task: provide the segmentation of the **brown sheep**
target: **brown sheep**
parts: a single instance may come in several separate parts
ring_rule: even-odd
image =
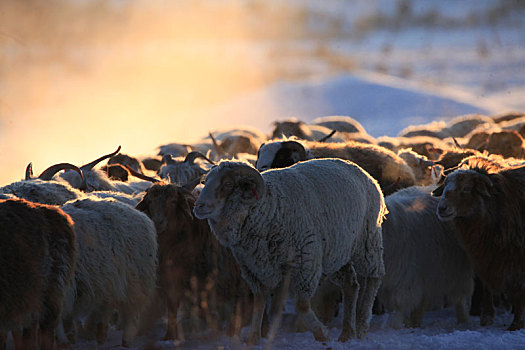
[[[154,184],[147,192],[136,208],[145,213],[154,221],[157,230],[159,249],[159,286],[161,295],[168,299],[168,326],[165,339],[178,339],[183,335],[178,333],[177,320],[177,311],[180,305],[190,304],[194,309],[201,309],[201,305],[207,305],[207,309],[201,310],[212,328],[217,326],[209,316],[214,314],[219,306],[232,308],[224,311],[226,319],[231,320],[229,332],[239,334],[241,322],[251,310],[246,304],[250,294],[249,288],[242,278],[237,264],[230,251],[220,245],[215,237],[211,232],[206,220],[195,219],[192,210],[196,199],[189,188],[184,188],[171,184]],[[199,300],[202,294],[206,294],[204,300]],[[232,317],[233,309],[234,307],[236,316]]]
[[[508,122],[519,118],[525,117],[525,115],[523,112],[513,111],[508,111],[510,112],[505,112],[489,116],[494,120],[495,124],[496,123]]]
[[[352,161],[360,166],[378,181],[384,194],[388,195],[399,189],[415,185],[415,177],[411,169],[402,158],[384,147],[356,142],[338,143],[325,143],[292,139],[290,140],[275,140],[262,145],[259,150],[256,168],[261,171],[273,168],[281,168],[289,166],[297,162],[317,158],[338,158]]]
[[[383,136],[376,139],[378,140],[377,144],[396,152],[402,149],[410,148],[415,152],[426,157],[431,160],[437,160],[444,150],[449,149],[453,144],[449,143],[445,140],[433,137],[427,136],[399,137],[393,137]]]
[[[45,349],[53,349],[55,329],[59,322],[66,291],[74,274],[76,259],[76,241],[72,219],[57,207],[34,203],[21,199],[0,200],[0,283],[0,328],[2,332],[12,330],[16,348],[22,347],[28,349],[38,348]],[[0,348],[5,349],[5,332],[0,339]],[[24,338],[22,342],[18,331],[19,327],[24,327]],[[40,344],[37,344],[37,337],[35,331],[38,326],[40,330]]]
[[[525,237],[523,233],[525,229],[525,166],[515,167],[508,167],[503,163],[481,157],[471,157],[464,161],[460,168],[449,174],[443,183],[431,193],[435,196],[441,196],[437,211],[438,217],[444,221],[452,221],[455,225],[460,240],[471,260],[478,276],[491,293],[500,293],[505,292],[512,306],[514,318],[508,330],[517,330],[524,327],[525,296]],[[494,312],[492,307],[488,313],[482,313],[481,323],[485,325],[491,324]]]
[[[524,140],[518,132],[514,130],[506,130],[499,132],[495,132],[489,135],[486,146],[485,146],[484,150],[491,154],[497,154],[502,156],[506,158],[512,157],[517,158],[524,158]]]
[[[145,173],[145,168],[142,162],[136,158],[125,154],[120,153],[113,156],[109,158],[107,163],[108,165],[115,164],[127,165],[132,168],[136,171],[143,174]]]

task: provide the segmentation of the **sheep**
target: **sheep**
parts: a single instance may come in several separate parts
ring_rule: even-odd
[[[121,147],[119,146],[116,151],[113,152],[100,157],[93,161],[80,167],[83,177],[71,171],[67,171],[59,175],[56,178],[63,181],[66,181],[75,188],[84,190],[88,192],[97,190],[102,191],[107,191],[122,192],[128,194],[134,194],[140,192],[142,192],[151,186],[151,181],[138,181],[132,182],[114,181],[110,180],[106,173],[101,170],[93,169],[97,164],[106,159],[113,157],[119,152]]]
[[[71,164],[65,163],[56,164],[44,170],[38,178],[33,178],[32,165],[30,162],[26,169],[26,179],[9,184],[0,188],[0,193],[6,196],[13,196],[23,198],[33,202],[52,205],[61,205],[70,200],[76,199],[83,196],[82,192],[70,186],[68,182],[51,180],[56,173],[65,169],[69,169],[77,171],[82,179],[82,174],[79,168]]]
[[[157,253],[157,244],[155,227],[152,221],[144,214],[127,205],[112,199],[102,199],[90,197],[68,202],[60,208],[74,220],[77,235],[78,255],[76,272],[71,286],[67,292],[63,312],[64,324],[80,317],[89,316],[97,320],[97,342],[103,343],[107,335],[107,325],[113,309],[117,309],[124,323],[124,331],[121,345],[126,346],[131,343],[135,335],[137,318],[148,302],[156,285]],[[60,327],[59,338],[62,343],[66,342],[64,329]]]
[[[34,179],[34,180],[27,181],[27,180],[15,182],[0,188],[0,193],[7,195],[13,195],[20,198],[24,198],[30,201],[44,204],[55,205],[62,205],[68,201],[83,197],[84,193],[72,187],[68,183],[61,181]]]
[[[72,218],[56,207],[29,202],[23,199],[0,200],[0,257],[0,330],[2,334],[0,341],[0,348],[5,349],[6,345],[5,331],[12,330],[16,348],[37,349],[53,349],[55,329],[58,325],[66,292],[73,276],[76,260],[76,241]],[[38,325],[40,332],[40,344],[37,346],[37,337],[34,333]],[[24,338],[22,342],[18,331],[20,326],[24,327]]]
[[[153,171],[157,174],[159,170],[162,165],[162,157],[153,156],[151,157],[146,157],[142,159],[142,162],[144,166],[147,170]],[[186,154],[182,155],[185,156]]]
[[[494,120],[495,123],[499,123],[508,122],[517,119],[525,117],[525,115],[523,112],[515,111],[509,111],[507,112],[500,113],[493,115],[489,116]]]
[[[162,157],[166,155],[170,155],[174,157],[184,157],[189,153],[192,151],[192,147],[190,145],[177,143],[170,143],[168,144],[159,146],[158,148],[159,150],[157,154],[157,155]]]
[[[180,159],[174,159],[169,155],[164,156],[163,161],[164,165],[160,169],[158,175],[163,179],[165,179],[172,183],[183,185],[195,179],[200,177],[207,172],[207,169],[194,161],[201,157],[211,164],[215,163],[198,151],[193,151],[186,156],[184,160]]]
[[[362,337],[369,327],[372,304],[384,272],[382,255],[381,222],[386,211],[383,196],[376,181],[358,166],[353,163],[338,159],[316,159],[299,163],[287,168],[271,170],[260,173],[246,162],[222,161],[207,174],[204,188],[195,203],[194,213],[197,218],[207,219],[212,231],[221,244],[231,249],[241,268],[242,275],[254,294],[254,306],[248,341],[253,344],[260,340],[262,316],[266,305],[265,296],[285,280],[289,281],[290,291],[295,295],[298,323],[302,323],[313,333],[316,341],[328,340],[327,330],[317,318],[310,308],[310,299],[315,292],[322,274],[329,275],[342,287],[344,304],[343,328],[338,340],[343,342],[355,336]]]
[[[296,118],[291,118],[281,121],[274,121],[274,129],[272,133],[272,139],[294,136],[302,140],[315,141],[322,139],[328,135],[332,132],[332,130],[323,126],[319,125],[308,125],[301,121]],[[342,142],[346,140],[335,137],[330,138],[330,142]]]
[[[138,159],[125,154],[120,153],[113,156],[109,158],[107,164],[110,165],[117,164],[126,165],[132,168],[137,172],[144,174],[145,174],[145,168],[142,162]]]
[[[360,143],[356,142],[338,143],[325,143],[306,141],[301,141],[296,139],[276,140],[263,144],[259,150],[256,168],[261,171],[272,168],[279,168],[289,166],[299,161],[316,158],[330,158],[334,157],[349,160],[356,163],[372,175],[379,183],[385,195],[395,192],[397,189],[411,186],[415,184],[415,177],[411,169],[404,160],[391,151],[379,146]]]
[[[491,133],[488,138],[486,146],[482,150],[486,150],[488,153],[501,155],[506,158],[512,157],[517,158],[524,158],[525,154],[524,149],[524,140],[518,132],[514,130],[503,130],[505,131]]]
[[[402,149],[397,152],[398,156],[405,161],[408,166],[410,166],[415,177],[416,185],[426,186],[432,184],[436,184],[439,178],[440,171],[435,169],[436,165],[433,161],[429,160],[423,155],[418,154],[410,149]]]
[[[480,114],[470,114],[457,117],[446,123],[442,121],[438,122],[433,122],[427,125],[411,126],[407,127],[398,134],[402,137],[423,136],[428,136],[443,139],[447,137],[463,137],[480,125],[484,123],[494,124],[494,122],[491,118]]]
[[[109,164],[107,165],[102,167],[101,170],[105,172],[108,176],[110,180],[114,181],[115,180],[126,182],[130,179],[130,174],[126,167],[121,164]]]
[[[385,272],[377,298],[387,311],[395,313],[391,316],[391,325],[398,328],[404,320],[407,327],[420,327],[424,311],[442,307],[444,301],[456,307],[456,316],[458,323],[468,323],[468,305],[474,286],[474,271],[467,254],[459,244],[453,225],[440,221],[435,214],[439,199],[431,196],[431,187],[416,186],[404,189],[385,197],[388,212],[382,226]]]
[[[434,137],[424,136],[400,137],[394,137],[382,136],[377,139],[377,145],[390,149],[395,152],[406,148],[410,148],[417,153],[426,157],[431,160],[436,160],[444,150],[451,148],[454,145],[446,140],[439,139]]]
[[[470,157],[464,161],[459,168],[449,174],[441,185],[432,192],[433,196],[441,197],[436,212],[440,220],[452,222],[455,226],[460,241],[469,255],[477,275],[488,290],[492,293],[506,292],[512,307],[514,317],[508,331],[524,328],[523,314],[525,307],[525,260],[525,241],[523,237],[525,198],[525,166],[509,167],[502,163],[481,157]],[[494,314],[494,310],[489,303],[489,310],[482,310],[481,325],[491,324]]]
[[[360,123],[354,119],[350,117],[346,116],[327,116],[314,119],[311,123],[316,125],[320,125],[328,128],[332,130],[336,130],[342,132],[355,133],[359,133],[366,134],[366,131]]]
[[[180,339],[177,324],[177,311],[180,305],[188,302],[186,295],[190,294],[205,295],[205,299],[198,303],[208,307],[207,316],[214,314],[219,306],[231,305],[234,309],[238,302],[239,309],[235,318],[229,312],[225,318],[231,320],[230,330],[234,333],[240,333],[240,325],[238,321],[242,313],[243,306],[249,301],[249,288],[241,277],[240,270],[229,250],[218,243],[205,220],[196,219],[192,213],[193,206],[196,198],[191,192],[193,185],[181,187],[171,184],[154,184],[147,192],[136,208],[149,216],[153,221],[157,230],[159,253],[159,282],[160,292],[168,303],[168,327],[164,339]],[[192,287],[195,277],[197,282],[197,288]]]
[[[221,140],[216,139],[210,131],[209,136],[213,144],[212,151],[210,155],[213,159],[235,158],[240,153],[256,154],[261,144],[265,140],[258,139],[247,133],[239,131],[233,132],[223,136]]]

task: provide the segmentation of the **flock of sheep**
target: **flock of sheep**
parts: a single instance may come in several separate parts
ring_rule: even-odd
[[[242,327],[249,325],[248,343],[253,344],[274,330],[288,296],[295,298],[297,331],[311,331],[317,341],[328,340],[327,325],[338,313],[342,302],[342,327],[339,342],[366,335],[372,313],[389,312],[391,327],[421,327],[424,312],[454,305],[458,323],[468,323],[469,314],[478,314],[482,325],[491,325],[495,312],[494,303],[511,308],[514,318],[508,330],[524,329],[525,283],[525,114],[509,113],[494,116],[466,115],[444,122],[408,127],[397,137],[372,138],[358,122],[349,117],[321,117],[308,124],[295,119],[275,122],[272,136],[246,127],[211,133],[196,144],[174,143],[160,146],[158,155],[140,159],[119,153],[120,149],[81,166],[65,163],[53,165],[35,177],[30,163],[24,180],[0,187],[0,349],[6,349],[9,331],[16,349],[50,348],[74,343],[79,335],[105,342],[110,326],[123,329],[122,346],[130,346],[138,333],[146,333],[167,313],[166,339],[183,339],[188,332],[209,329],[239,336]]]

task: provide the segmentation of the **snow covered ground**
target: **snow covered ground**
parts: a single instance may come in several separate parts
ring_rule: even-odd
[[[430,312],[426,313],[422,327],[417,329],[393,329],[388,326],[388,314],[372,317],[371,328],[364,338],[351,340],[345,343],[336,342],[341,329],[340,319],[334,320],[330,325],[330,341],[324,343],[316,342],[311,333],[296,333],[293,326],[294,322],[293,308],[288,308],[284,315],[282,325],[274,339],[270,340],[264,338],[259,345],[248,347],[255,350],[272,349],[303,350],[328,349],[338,350],[347,349],[375,349],[396,350],[411,349],[420,350],[449,349],[514,350],[525,349],[525,330],[510,332],[505,330],[512,320],[512,315],[506,310],[498,309],[494,324],[489,327],[479,327],[479,317],[470,317],[469,325],[457,326],[453,309],[447,308],[441,311]],[[246,349],[247,345],[240,340],[223,336],[215,336],[207,332],[195,334],[188,334],[185,342],[161,341],[165,324],[159,324],[156,332],[148,336],[142,336],[137,339],[134,349],[207,349],[211,350],[226,349]],[[112,349],[119,348],[121,332],[113,331],[110,335],[110,339],[97,349]],[[88,350],[96,347],[96,343],[84,341],[71,348],[75,350]],[[247,334],[247,326],[243,331],[243,335]]]

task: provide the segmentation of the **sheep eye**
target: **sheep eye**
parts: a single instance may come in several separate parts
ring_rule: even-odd
[[[472,189],[472,187],[468,186],[469,187],[465,187],[462,189],[462,193],[467,194],[471,193]]]

